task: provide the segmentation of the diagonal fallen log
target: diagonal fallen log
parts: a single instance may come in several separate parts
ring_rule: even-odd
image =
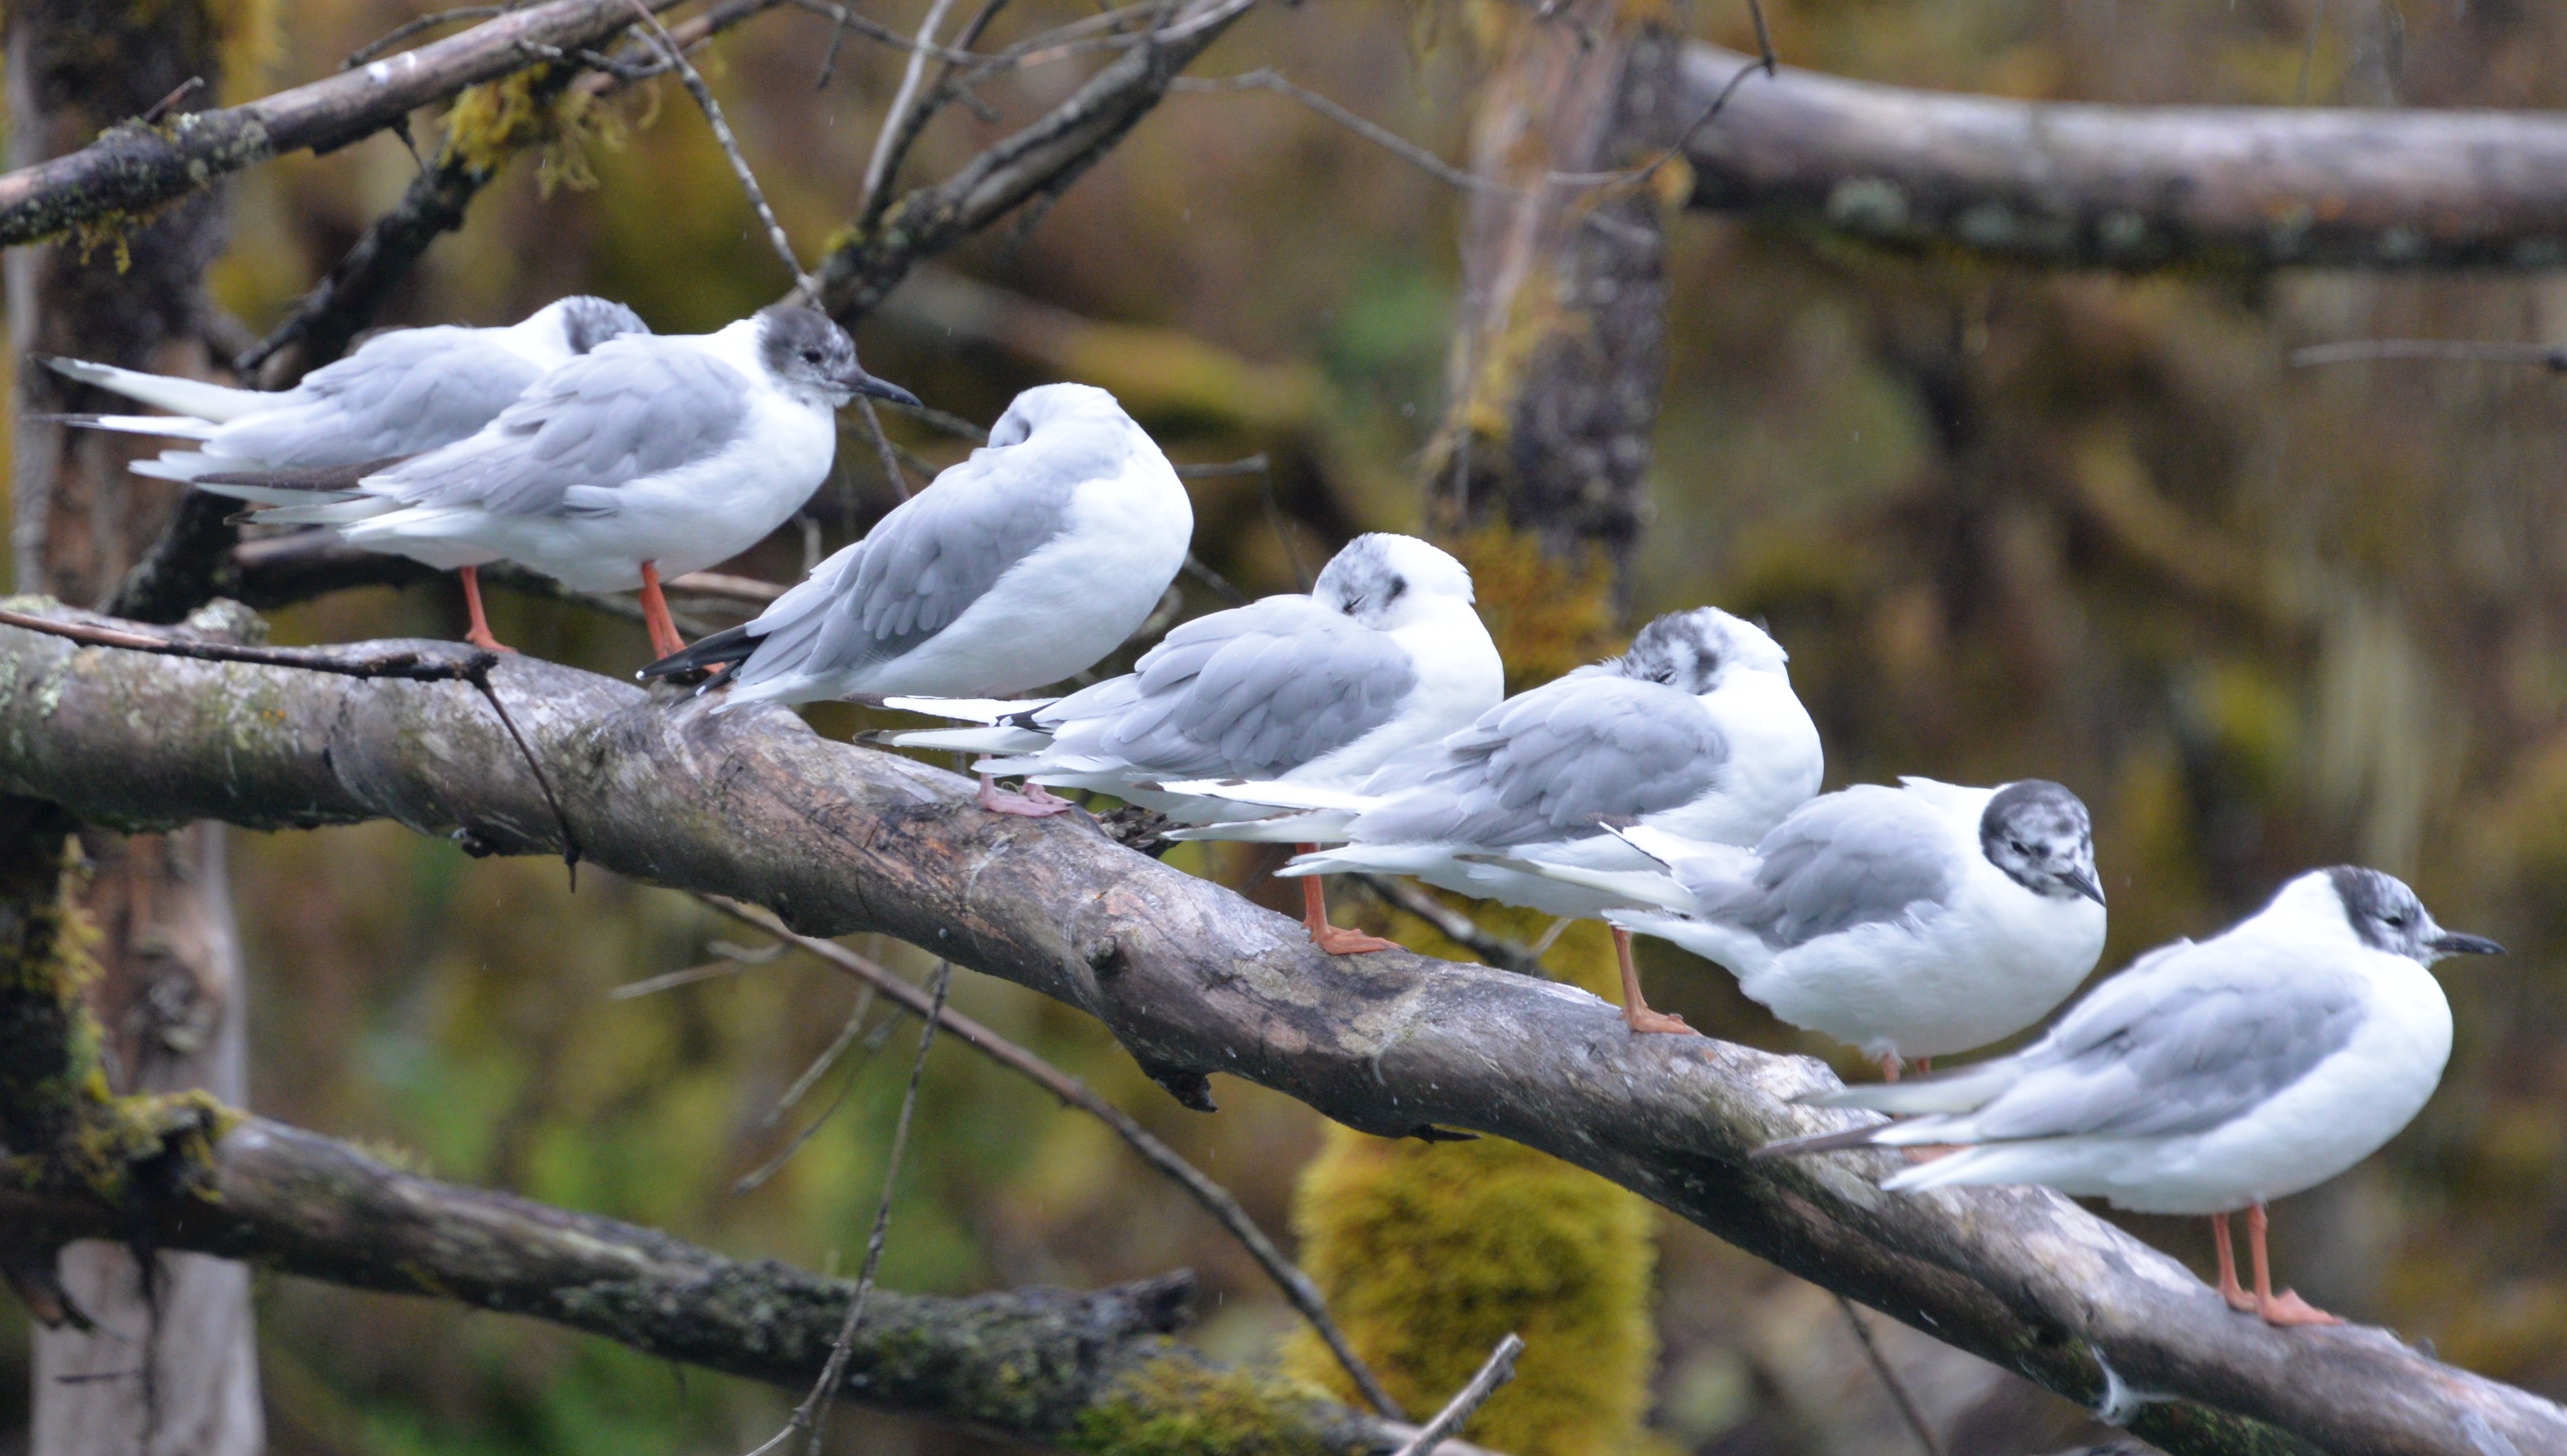
[[[1690,133],[1683,149],[1694,174],[1693,207],[1772,216],[1905,249],[1969,251],[2013,263],[2139,270],[2172,266],[2422,268],[2553,268],[2567,263],[2567,114],[2469,111],[2132,106],[2031,102],[1883,86],[1788,68],[1771,77],[1747,77],[1714,121]],[[1698,116],[1755,58],[1695,44],[1682,61],[1683,116]]]
[[[0,1190],[0,1247],[18,1256],[78,1238],[140,1239],[368,1290],[452,1300],[475,1308],[538,1317],[616,1340],[644,1352],[800,1390],[821,1373],[855,1285],[768,1261],[742,1262],[644,1228],[403,1173],[337,1141],[263,1119],[241,1118],[165,1191],[113,1204],[79,1195]],[[839,1388],[844,1398],[1072,1450],[1132,1450],[1135,1431],[1151,1431],[1162,1449],[1221,1456],[1221,1434],[1248,1423],[1273,1435],[1275,1447],[1340,1456],[1383,1456],[1401,1446],[1413,1429],[1348,1409],[1290,1382],[1208,1364],[1166,1337],[1191,1323],[1193,1279],[1183,1273],[1091,1293],[1026,1290],[956,1299],[874,1292]]]
[[[2274,1330],[2232,1311],[2184,1268],[2054,1195],[2029,1189],[1882,1195],[1871,1181],[1897,1165],[1890,1153],[1747,1164],[1745,1152],[1773,1138],[1840,1125],[1787,1099],[1831,1081],[1818,1063],[1690,1037],[1629,1038],[1610,1006],[1560,985],[1396,952],[1339,961],[1315,952],[1292,921],[1113,844],[1078,822],[1003,818],[974,811],[969,781],[911,760],[825,741],[776,709],[728,714],[541,662],[511,660],[493,678],[543,761],[588,858],[627,875],[767,904],[808,934],[880,930],[1088,1011],[1166,1086],[1199,1101],[1218,1070],[1282,1090],[1354,1127],[1390,1136],[1457,1125],[1532,1144],[1616,1181],[1776,1264],[2111,1414],[2177,1456],[2318,1451],[2379,1456],[2567,1452],[2567,1409],[2424,1357],[2379,1329]],[[50,799],[91,821],[140,827],[213,816],[254,828],[391,819],[485,852],[553,852],[554,818],[516,750],[468,690],[138,656],[0,628],[0,791]]]

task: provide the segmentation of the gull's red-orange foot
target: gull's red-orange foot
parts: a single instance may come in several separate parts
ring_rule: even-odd
[[[493,637],[486,628],[467,630],[463,639],[467,644],[486,651],[505,654],[512,654],[516,651]]]
[[[1364,954],[1396,948],[1395,942],[1356,931],[1330,926],[1311,928],[1311,942],[1326,954],[1340,956]]]
[[[1065,812],[1076,806],[1072,802],[1051,794],[1039,785],[1028,784],[1022,793],[1000,790],[992,776],[982,775],[980,788],[976,801],[984,810],[1026,817],[1045,817]]]
[[[1624,1019],[1629,1029],[1635,1034],[1663,1033],[1668,1034],[1693,1034],[1693,1029],[1680,1015],[1657,1012],[1643,1006],[1624,1008]]]
[[[468,645],[495,653],[512,653],[512,649],[499,642],[491,632],[487,622],[478,586],[477,567],[466,566],[458,569],[458,577],[464,594],[468,623],[464,638]]]
[[[2333,1325],[2346,1323],[2342,1318],[2310,1306],[2293,1291],[2287,1290],[2268,1298],[2256,1311],[2267,1324],[2283,1327],[2310,1325]]]

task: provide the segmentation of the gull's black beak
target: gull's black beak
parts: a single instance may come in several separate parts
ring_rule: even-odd
[[[851,362],[845,372],[834,377],[832,382],[854,395],[868,396],[913,408],[922,408],[922,402],[909,391],[871,376],[860,367]]]
[[[2105,897],[2096,878],[2092,872],[2079,869],[2063,873],[2059,878],[2083,897],[2091,899],[2100,906],[2106,904]]]
[[[2504,947],[2488,938],[2452,932],[2443,932],[2425,943],[2429,949],[2440,955],[2487,955],[2504,953]]]

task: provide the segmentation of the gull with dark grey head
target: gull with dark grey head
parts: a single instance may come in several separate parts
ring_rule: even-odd
[[[1020,693],[1082,673],[1123,643],[1146,622],[1184,563],[1194,526],[1189,496],[1156,444],[1104,390],[1066,382],[1023,391],[993,428],[988,443],[885,516],[866,537],[831,556],[753,621],[708,638],[643,670],[645,678],[718,667],[703,691],[724,691],[723,711],[755,703],[900,696],[994,698]],[[1066,800],[999,794],[985,773],[981,802],[998,811],[1032,814],[1060,812]]]
[[[1661,872],[1616,874],[1547,864],[1540,872],[1626,898],[1604,917],[1615,926],[1670,941],[1732,970],[1745,993],[1787,1021],[1862,1047],[1894,1081],[1901,1063],[1977,1048],[2039,1021],[2076,990],[2095,965],[2106,939],[2106,911],[2096,874],[2090,815],[2076,794],[2051,780],[2023,780],[1988,790],[1908,776],[1898,788],[1864,784],[1808,800],[1750,848],[1697,843],[1644,825],[1616,832],[1666,867]]]
[[[2266,1203],[2329,1181],[2369,1156],[2410,1122],[2435,1089],[2452,1045],[2450,1006],[2427,968],[2445,956],[2499,953],[2495,942],[2441,929],[2407,885],[2375,870],[2337,866],[2292,879],[2265,908],[2209,942],[2177,942],[2147,954],[2079,1003],[2042,1039],[2014,1055],[1930,1077],[1857,1087],[1811,1099],[1822,1105],[1913,1114],[1909,1119],[1776,1144],[1758,1156],[1852,1147],[1960,1145],[1960,1151],[1895,1172],[1881,1186],[1911,1192],[1964,1185],[2036,1184],[2142,1213],[2210,1216],[2217,1245],[2221,1297],[2273,1324],[2340,1323],[2290,1292],[2272,1292],[2266,1236]],[[2238,1285],[2227,1219],[2247,1212],[2254,1290]]]
[[[590,593],[639,589],[656,651],[683,649],[660,589],[661,579],[710,567],[751,547],[788,520],[827,476],[836,448],[835,410],[860,394],[916,406],[915,396],[866,374],[845,331],[814,309],[778,305],[706,336],[619,336],[545,374],[478,432],[459,441],[365,472],[225,472],[197,477],[198,485],[262,504],[255,521],[330,525],[352,544],[463,572],[475,644],[495,648],[479,608],[476,567],[511,560]]]
[[[346,357],[312,372],[289,390],[242,389],[62,358],[43,360],[57,373],[174,414],[70,416],[67,422],[90,428],[190,440],[193,444],[132,465],[138,474],[188,482],[208,473],[350,466],[416,454],[467,437],[486,426],[541,376],[613,338],[650,332],[639,316],[622,304],[581,294],[558,299],[513,326],[486,328],[447,325],[389,330],[374,335]]]
[[[1170,788],[1299,811],[1179,831],[1176,837],[1337,843],[1297,857],[1281,872],[1286,876],[1361,871],[1407,874],[1449,890],[1566,916],[1594,917],[1624,901],[1616,895],[1552,877],[1524,861],[1605,871],[1650,870],[1654,862],[1610,829],[1638,824],[1701,841],[1752,844],[1818,789],[1824,758],[1815,726],[1790,686],[1785,650],[1761,629],[1714,607],[1663,615],[1643,628],[1624,654],[1507,700],[1435,744],[1395,756],[1352,791],[1282,782],[1193,781]],[[1650,1011],[1641,996],[1626,931],[1615,929],[1627,1024],[1635,1031],[1687,1031],[1682,1019]]]
[[[1476,611],[1469,572],[1450,555],[1414,537],[1376,532],[1354,538],[1329,561],[1307,595],[1278,595],[1180,624],[1139,660],[1133,671],[1055,701],[1003,702],[893,698],[886,707],[978,721],[982,728],[903,731],[883,735],[895,745],[976,750],[997,754],[974,765],[985,774],[1022,777],[1036,794],[1045,785],[1098,789],[1196,825],[1252,817],[1265,810],[1213,795],[1170,792],[1162,782],[1215,776],[1352,789],[1389,758],[1466,726],[1503,697],[1503,663]],[[1304,919],[1313,943],[1335,955],[1374,951],[1392,943],[1330,925],[1319,877],[1304,877]]]

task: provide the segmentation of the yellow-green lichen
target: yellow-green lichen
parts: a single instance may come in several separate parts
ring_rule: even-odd
[[[520,151],[539,146],[538,185],[547,195],[558,185],[584,190],[597,184],[588,149],[591,146],[620,146],[624,126],[610,109],[599,107],[584,89],[566,84],[569,75],[549,63],[466,89],[457,95],[446,117],[441,165],[459,165],[482,177],[494,174]]]
[[[1322,1435],[1329,1422],[1321,1391],[1297,1380],[1242,1369],[1213,1369],[1179,1354],[1150,1359],[1124,1374],[1080,1415],[1064,1443],[1069,1449],[1106,1456],[1340,1456]]]

